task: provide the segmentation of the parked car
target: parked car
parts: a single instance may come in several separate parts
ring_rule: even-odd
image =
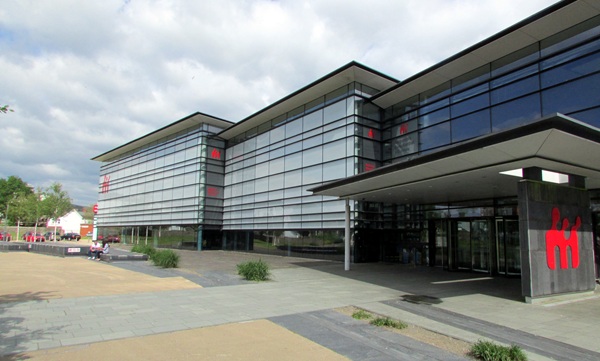
[[[54,239],[59,240],[61,239],[60,233],[58,231],[54,236],[53,232],[48,232],[44,233],[44,238],[49,241],[53,241]]]
[[[23,240],[29,242],[45,242],[45,240],[44,236],[40,233],[35,233],[31,231],[30,231],[23,233]]]
[[[118,243],[120,242],[120,238],[116,235],[112,235],[104,236],[101,235],[97,237],[99,241],[105,241],[111,243]]]
[[[0,241],[4,241],[8,242],[11,241],[12,238],[10,233],[4,231],[0,231]]]
[[[68,232],[70,233],[65,233],[65,234],[61,236],[61,240],[74,240],[79,241],[81,238],[80,234],[72,232]]]

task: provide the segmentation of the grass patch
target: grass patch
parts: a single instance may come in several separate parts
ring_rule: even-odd
[[[163,268],[177,268],[179,260],[179,255],[172,250],[158,250],[153,253],[153,255],[149,256],[152,262],[157,266]]]
[[[363,320],[372,318],[372,315],[368,312],[365,311],[361,309],[359,309],[352,314],[352,316],[354,319]]]
[[[270,273],[270,269],[267,263],[259,259],[258,261],[250,261],[243,263],[237,265],[238,274],[245,278],[246,280],[255,281],[265,281],[269,279]]]
[[[156,250],[154,247],[147,245],[141,245],[137,244],[132,247],[131,251],[133,252],[145,254],[149,256],[151,259],[155,252],[156,254]]]
[[[506,346],[499,345],[492,342],[480,340],[471,347],[470,354],[477,359],[485,361],[526,361],[527,357],[523,350],[516,345]]]
[[[382,327],[388,327],[398,329],[403,329],[409,326],[403,322],[391,319],[392,318],[384,317],[379,317],[374,319],[369,323],[372,325]]]
[[[131,250],[133,252],[140,253],[148,255],[149,259],[152,261],[154,265],[163,268],[177,268],[179,260],[179,255],[172,250],[158,250],[151,246],[147,245],[138,245],[133,246]]]

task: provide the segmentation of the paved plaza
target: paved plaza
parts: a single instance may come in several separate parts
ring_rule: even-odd
[[[465,273],[452,273],[433,268],[393,264],[356,264],[348,271],[343,271],[343,263],[222,251],[178,251],[181,257],[179,269],[160,269],[145,261],[97,262],[81,257],[60,257],[24,252],[0,252],[0,360],[38,359],[43,360],[193,360],[331,360],[464,359],[436,348],[353,319],[333,310],[351,305],[470,342],[485,339],[521,346],[532,360],[600,360],[600,295],[599,291],[572,299],[564,298],[531,305],[523,302],[520,296],[520,280]],[[236,273],[236,263],[261,258],[272,267],[271,281],[258,283],[243,281]],[[114,246],[126,252],[126,246]]]

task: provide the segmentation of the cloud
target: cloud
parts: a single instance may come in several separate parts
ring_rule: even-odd
[[[16,112],[0,115],[0,178],[16,175],[40,188],[59,181],[77,204],[90,205],[97,199],[99,163],[91,161],[93,157],[198,111],[233,121],[238,121],[354,59],[400,80],[422,70],[555,2],[550,0],[517,1],[443,0],[369,1],[302,1],[235,0],[213,1],[150,0],[130,1],[23,0],[4,3],[0,12],[0,104],[10,104]]]

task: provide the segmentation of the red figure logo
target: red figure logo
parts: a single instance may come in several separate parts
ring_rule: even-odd
[[[211,153],[211,158],[216,159],[221,159],[221,155],[220,151],[215,148],[214,147]]]
[[[372,139],[374,138],[374,133],[373,129],[369,129],[368,133],[368,137]]]
[[[105,175],[104,178],[102,185],[101,192],[102,193],[104,194],[109,192],[110,178],[110,176],[109,175]]]
[[[372,170],[375,169],[375,164],[371,163],[365,163],[364,167],[367,172]]]
[[[213,187],[208,187],[207,190],[207,195],[210,197],[217,197],[219,194],[219,190],[217,188]]]
[[[408,131],[408,124],[402,124],[399,129],[399,134],[402,135],[407,133]]]
[[[561,230],[557,229],[557,225],[560,220],[560,213],[557,207],[552,208],[552,226],[546,233],[546,254],[548,267],[553,270],[556,269],[555,251],[557,246],[559,248],[560,262],[560,268],[564,269],[568,268],[567,250],[570,246],[571,252],[571,262],[573,268],[578,268],[579,264],[579,246],[577,230],[581,225],[581,218],[577,216],[575,223],[570,230],[569,240],[565,238],[565,232],[569,226],[569,221],[565,218],[562,222]]]

